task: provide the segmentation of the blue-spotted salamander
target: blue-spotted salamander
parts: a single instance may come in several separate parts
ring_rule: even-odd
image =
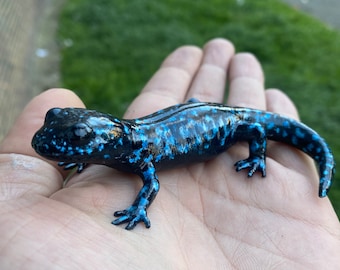
[[[190,163],[208,160],[225,151],[238,141],[247,141],[249,145],[249,157],[235,163],[236,170],[248,169],[249,178],[258,170],[264,178],[266,172],[265,155],[266,151],[267,139],[287,143],[303,151],[313,158],[318,164],[320,177],[319,188],[319,197],[325,197],[331,185],[335,164],[332,153],[323,139],[314,131],[305,125],[292,119],[274,113],[253,109],[237,107],[229,107],[221,104],[200,102],[194,98],[185,103],[170,107],[141,118],[126,120],[121,120],[111,115],[81,108],[53,108],[47,112],[44,124],[35,134],[32,141],[32,145],[36,152],[45,158],[62,162],[58,163],[66,169],[77,167],[80,173],[87,164],[102,164],[123,171],[139,175],[143,181],[143,185],[132,205],[124,210],[115,212],[114,216],[119,217],[111,223],[116,225],[128,222],[126,229],[132,229],[140,222],[144,222],[146,227],[150,228],[150,222],[146,210],[155,198],[159,189],[157,170]]]

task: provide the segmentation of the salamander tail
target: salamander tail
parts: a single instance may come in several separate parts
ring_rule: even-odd
[[[283,117],[282,116],[270,113],[265,113],[266,123],[266,130],[268,139],[286,143],[291,145],[299,149],[307,154],[315,160],[318,165],[320,178],[319,187],[319,196],[324,197],[326,196],[331,186],[333,177],[335,173],[335,161],[332,153],[325,141],[319,134],[304,124],[292,119]]]

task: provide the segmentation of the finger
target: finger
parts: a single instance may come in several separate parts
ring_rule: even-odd
[[[273,112],[278,113],[297,120],[299,119],[298,113],[296,108],[292,101],[289,98],[289,97],[279,90],[275,89],[269,89],[265,92],[266,96],[266,104],[267,110]]]
[[[231,59],[235,51],[234,47],[232,43],[224,39],[219,38],[213,40],[209,42],[205,45],[202,63],[193,82],[189,92],[187,95],[187,99],[193,97],[206,102],[222,102],[224,96],[226,85],[227,70]]]
[[[228,75],[230,83],[229,84],[229,93],[227,103],[231,106],[237,106],[254,108],[259,109],[265,109],[266,104],[265,100],[264,87],[264,77],[262,69],[260,64],[257,60],[252,54],[246,53],[239,53],[234,56],[231,61]]]
[[[293,147],[288,146],[277,142],[271,142],[268,146],[267,156],[271,157],[277,161],[281,164],[288,168],[293,168],[305,175],[306,170],[313,171],[313,169],[306,169],[306,164],[311,167],[315,167],[311,158],[308,157],[300,151]],[[297,110],[293,103],[289,98],[289,97],[282,92],[276,89],[268,89],[266,92],[267,108],[269,111],[277,113],[297,120],[299,119]]]
[[[71,91],[64,89],[51,89],[37,96],[29,102],[14,124],[14,125],[2,142],[0,146],[0,153],[13,153],[39,157],[35,152],[31,146],[31,141],[34,134],[43,124],[46,112],[53,107],[84,107],[84,105],[80,99]],[[52,164],[56,166],[54,161]]]
[[[200,64],[202,56],[202,50],[193,46],[183,46],[176,50],[166,58],[158,71],[157,71],[144,88],[141,93],[132,103],[125,114],[125,118],[132,118],[144,116],[158,110],[178,103],[183,102],[193,78]]]

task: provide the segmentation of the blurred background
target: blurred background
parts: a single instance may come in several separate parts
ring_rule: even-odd
[[[188,44],[200,46],[213,37],[225,37],[235,44],[237,51],[246,51],[254,53],[263,65],[266,76],[266,87],[279,88],[286,92],[296,104],[303,122],[319,132],[329,143],[334,153],[336,160],[340,160],[340,107],[338,103],[340,99],[340,18],[337,13],[340,9],[340,0],[215,0],[207,1],[171,0],[167,1],[145,0],[95,0],[28,0],[22,1],[0,0],[0,140],[4,136],[23,107],[33,96],[46,89],[53,87],[64,87],[74,90],[85,102],[88,107],[121,116],[131,101],[139,92],[167,55],[177,47]],[[337,173],[330,197],[339,215],[340,211],[340,173]]]

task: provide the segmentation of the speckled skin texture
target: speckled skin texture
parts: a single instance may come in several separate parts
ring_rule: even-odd
[[[132,229],[140,222],[144,222],[146,227],[151,227],[146,210],[155,198],[159,189],[159,184],[157,174],[157,170],[208,160],[225,151],[237,141],[247,141],[249,145],[249,158],[234,163],[237,171],[247,169],[249,178],[258,170],[264,177],[266,173],[265,158],[267,139],[287,143],[303,151],[313,158],[318,164],[320,177],[319,192],[320,197],[326,196],[332,182],[335,164],[332,154],[324,140],[314,131],[305,125],[292,119],[268,112],[246,108],[228,107],[222,104],[206,103],[191,99],[186,103],[173,106],[141,118],[129,120],[120,120],[110,115],[91,110],[76,108],[53,108],[47,113],[43,127],[33,136],[32,145],[36,152],[48,159],[60,161],[59,165],[63,166],[67,169],[77,167],[80,173],[87,164],[103,164],[110,167],[139,175],[143,181],[143,186],[132,205],[126,209],[113,213],[117,218],[112,223],[116,225],[128,222],[126,229]]]

